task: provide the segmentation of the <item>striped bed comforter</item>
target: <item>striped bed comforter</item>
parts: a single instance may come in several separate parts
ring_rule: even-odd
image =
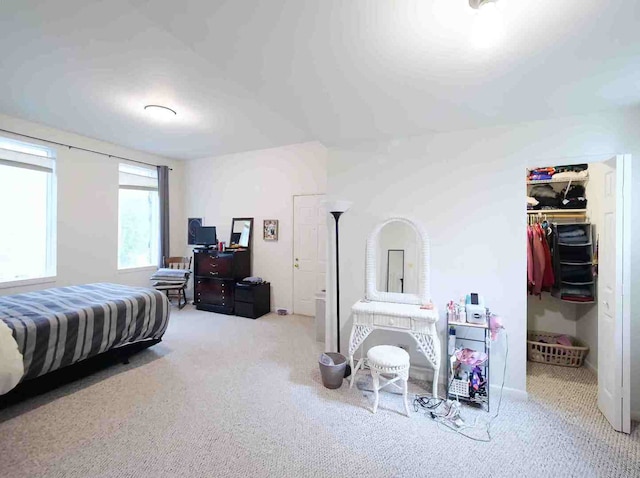
[[[164,333],[168,324],[170,305],[165,295],[152,289],[125,286],[116,284],[100,283],[57,288],[9,296],[0,296],[0,319],[9,327],[23,357],[24,369],[22,381],[33,378],[120,346],[148,339],[159,339]]]

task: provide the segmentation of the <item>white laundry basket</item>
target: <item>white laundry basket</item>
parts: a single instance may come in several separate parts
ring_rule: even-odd
[[[573,346],[566,346],[554,343],[559,336],[564,334],[558,334],[546,332],[530,331],[528,334],[527,346],[528,345],[527,355],[529,361],[569,367],[581,367],[589,351],[589,347],[586,346],[576,338],[569,336]]]

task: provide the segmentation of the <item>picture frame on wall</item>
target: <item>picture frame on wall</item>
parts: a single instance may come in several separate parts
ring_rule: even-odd
[[[263,239],[266,241],[278,241],[278,220],[269,219],[263,221]]]

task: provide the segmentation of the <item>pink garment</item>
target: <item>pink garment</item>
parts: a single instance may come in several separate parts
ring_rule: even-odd
[[[471,366],[476,366],[480,365],[486,361],[488,357],[486,353],[466,348],[462,349],[455,350],[455,355],[457,360],[462,363]]]
[[[495,341],[500,330],[504,328],[502,323],[502,319],[498,316],[492,313],[489,320],[489,326],[491,334],[491,341]]]
[[[541,236],[535,228],[532,230],[533,238],[532,244],[533,248],[533,261],[534,281],[532,289],[532,293],[535,295],[541,296],[546,263],[546,258],[544,246],[542,242],[547,240]]]
[[[533,249],[532,243],[533,239],[533,232],[531,227],[527,227],[527,281],[528,287],[530,290],[534,283],[533,268],[534,268],[533,263],[533,253],[532,249]]]
[[[566,335],[561,335],[557,337],[556,338],[556,344],[564,346],[572,346],[572,343],[570,338]]]

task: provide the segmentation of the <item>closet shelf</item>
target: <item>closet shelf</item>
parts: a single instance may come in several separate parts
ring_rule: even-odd
[[[558,242],[557,244],[560,246],[578,247],[582,247],[591,246],[592,244],[591,242],[585,243],[572,243]]]
[[[589,181],[588,176],[587,178],[575,179],[559,179],[537,180],[527,180],[527,185],[547,184],[554,183],[585,183]]]
[[[583,262],[559,261],[561,265],[578,266],[589,266],[593,265],[593,263],[589,261]]]
[[[594,281],[580,282],[563,281],[565,280],[561,281],[563,284],[572,285],[577,285],[575,286],[584,285],[590,285],[594,284]]]
[[[588,209],[541,209],[539,210],[527,210],[527,214],[539,214],[537,213],[550,215],[569,214],[574,214],[581,213],[586,214]]]

